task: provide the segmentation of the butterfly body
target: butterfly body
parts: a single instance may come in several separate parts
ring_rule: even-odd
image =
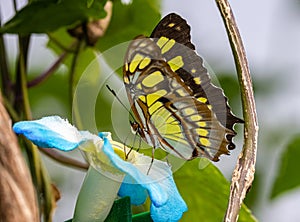
[[[156,27],[149,38],[144,36],[137,36],[130,44],[125,57],[124,74],[123,78],[130,104],[136,120],[132,125],[140,136],[150,145],[155,148],[159,147],[183,159],[189,160],[201,156],[217,161],[221,154],[229,154],[229,150],[234,148],[232,141],[234,134],[233,125],[241,120],[232,114],[227,103],[227,99],[223,94],[222,90],[212,85],[206,69],[202,65],[203,61],[194,51],[195,47],[190,41],[190,29],[185,20],[173,13],[166,16]]]

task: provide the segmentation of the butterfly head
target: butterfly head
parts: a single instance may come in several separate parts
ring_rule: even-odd
[[[130,122],[132,133],[136,135],[136,134],[142,137],[143,138],[145,138],[145,136],[144,132],[142,128],[138,122],[134,120],[135,121],[130,120]]]

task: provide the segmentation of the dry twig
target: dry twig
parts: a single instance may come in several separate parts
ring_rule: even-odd
[[[243,108],[243,114],[245,122],[244,129],[244,143],[243,150],[239,156],[237,164],[232,176],[232,180],[230,190],[230,196],[227,211],[225,215],[224,222],[230,222],[237,221],[241,205],[246,194],[251,185],[254,178],[257,146],[258,125],[253,91],[251,78],[247,60],[243,44],[232,10],[227,0],[215,0],[219,9],[224,22],[234,57],[241,91]]]

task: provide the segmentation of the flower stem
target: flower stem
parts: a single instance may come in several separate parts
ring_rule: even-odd
[[[74,87],[76,71],[76,64],[77,66],[79,56],[85,44],[86,43],[82,40],[79,40],[76,46],[76,48],[72,61],[70,69],[69,80],[69,91],[71,104],[72,104],[74,91]]]
[[[7,59],[7,55],[5,47],[3,35],[1,33],[0,36],[0,69],[2,84],[2,91],[5,97],[10,98],[11,92],[11,82],[10,75],[8,67]],[[1,22],[0,20],[0,24],[1,26]]]
[[[48,222],[52,220],[52,212],[54,208],[55,203],[50,180],[49,176],[41,160],[37,147],[28,141],[25,141],[24,146],[29,159],[29,163],[33,180],[35,184],[37,190],[38,196],[42,195],[42,199],[39,203],[43,213],[44,217],[44,221]],[[28,51],[30,40],[30,36],[19,36],[19,55],[17,67],[16,97],[16,104],[20,109],[19,114],[24,115],[23,118],[27,120],[31,120],[32,118],[31,110],[29,100],[27,84],[27,59]]]
[[[13,122],[21,121],[20,120],[20,118],[18,114],[14,109],[9,100],[3,95],[2,96],[2,103],[3,103]]]
[[[27,37],[19,37],[19,46],[20,48],[18,66],[19,76],[21,91],[21,96],[23,108],[24,113],[27,120],[31,120],[32,118],[28,94],[27,81],[27,71],[26,73],[27,66],[27,62],[26,64],[27,57],[28,47],[30,39],[30,36],[25,36]]]
[[[48,36],[51,41],[58,47],[62,50],[70,53],[75,53],[75,49],[74,51],[73,47],[70,47],[64,45],[50,33],[47,33]],[[75,43],[73,43],[72,46],[74,46]]]
[[[257,148],[258,124],[251,78],[248,63],[240,34],[232,10],[228,1],[226,0],[215,0],[224,22],[230,43],[234,58],[241,91],[242,104],[243,108],[243,114],[245,122],[244,127],[244,143],[243,150],[239,156],[236,166],[232,176],[232,180],[230,190],[230,194],[228,206],[224,219],[225,222],[237,221],[241,205],[246,194],[251,185],[254,178]]]

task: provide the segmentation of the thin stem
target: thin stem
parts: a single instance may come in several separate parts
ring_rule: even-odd
[[[2,83],[3,94],[7,97],[9,98],[10,97],[11,83],[10,75],[8,67],[7,59],[7,55],[5,47],[3,35],[1,33],[0,36],[0,68]]]
[[[15,0],[13,0],[14,11],[17,12],[17,1]]]
[[[48,36],[51,41],[58,46],[61,50],[71,53],[75,53],[77,51],[72,48],[74,47],[67,47],[65,46],[50,33],[47,33]],[[72,45],[71,43],[71,46],[74,46],[76,42],[75,41]]]
[[[48,222],[52,221],[51,218],[55,204],[55,200],[52,192],[51,181],[51,180],[46,169],[43,164],[37,147],[28,140],[24,138],[24,147],[26,148],[26,152],[30,161],[30,169],[33,179],[37,192],[37,194],[42,198],[38,198],[40,208],[44,218],[44,222]]]
[[[44,81],[55,72],[56,69],[61,65],[62,61],[66,58],[67,54],[67,52],[63,52],[57,60],[52,64],[50,68],[36,78],[27,83],[27,87],[29,88],[37,85]]]
[[[245,122],[244,127],[244,143],[243,150],[239,156],[236,166],[232,176],[232,180],[230,188],[230,195],[227,209],[224,220],[226,222],[232,222],[237,221],[242,202],[246,195],[247,191],[250,187],[254,178],[257,147],[258,124],[251,78],[247,60],[243,44],[232,10],[228,1],[226,0],[216,0],[216,2],[224,22],[230,43],[234,58],[241,91],[242,104],[243,108],[243,114]]]
[[[55,202],[54,197],[52,194],[51,182],[48,174],[41,161],[40,155],[36,146],[26,140],[25,139],[25,144],[26,152],[28,156],[32,177],[35,183],[38,195],[41,195],[42,199],[38,198],[40,206],[44,216],[44,221],[51,221],[51,217]],[[17,70],[16,93],[16,97],[20,100],[17,100],[17,104],[20,109],[20,113],[24,114],[24,118],[28,120],[32,119],[31,111],[29,101],[27,83],[27,60],[30,37],[31,36],[19,37],[19,50],[20,48]]]
[[[2,91],[5,97],[10,98],[11,82],[10,75],[8,67],[7,58],[7,54],[4,41],[4,37],[3,34],[0,34],[0,70],[2,82]],[[2,25],[2,20],[1,11],[1,7],[0,9],[0,28]]]
[[[69,80],[70,100],[72,105],[73,98],[74,88],[75,77],[76,73],[76,66],[78,62],[78,59],[82,49],[83,49],[85,42],[83,40],[79,40],[77,44],[75,53],[73,58],[72,61],[70,69]]]
[[[87,163],[84,163],[72,158],[66,156],[53,149],[48,149],[42,148],[44,149],[40,149],[40,151],[47,155],[47,156],[60,163],[67,166],[73,167],[84,170],[87,170],[89,166]]]
[[[23,146],[25,149],[27,157],[30,161],[29,162],[29,166],[33,181],[35,185],[37,190],[37,194],[39,195],[41,180],[42,182],[40,170],[41,165],[40,162],[40,157],[35,146],[29,141],[25,139],[21,142],[23,142]],[[40,207],[41,205],[41,200],[39,199],[38,199]]]
[[[30,37],[29,36],[25,38],[21,37],[19,37],[19,45],[20,49],[19,56],[19,64],[18,68],[19,72],[20,82],[21,91],[22,99],[23,110],[25,114],[25,118],[28,120],[32,119],[32,116],[29,101],[27,83],[27,74],[26,70],[27,66],[27,62],[26,64],[28,50],[29,40]]]
[[[10,116],[10,117],[13,121],[14,122],[20,121],[20,119],[18,113],[16,112],[11,104],[7,98],[3,95],[2,96],[2,100],[3,100],[2,102],[4,105],[6,109]]]

